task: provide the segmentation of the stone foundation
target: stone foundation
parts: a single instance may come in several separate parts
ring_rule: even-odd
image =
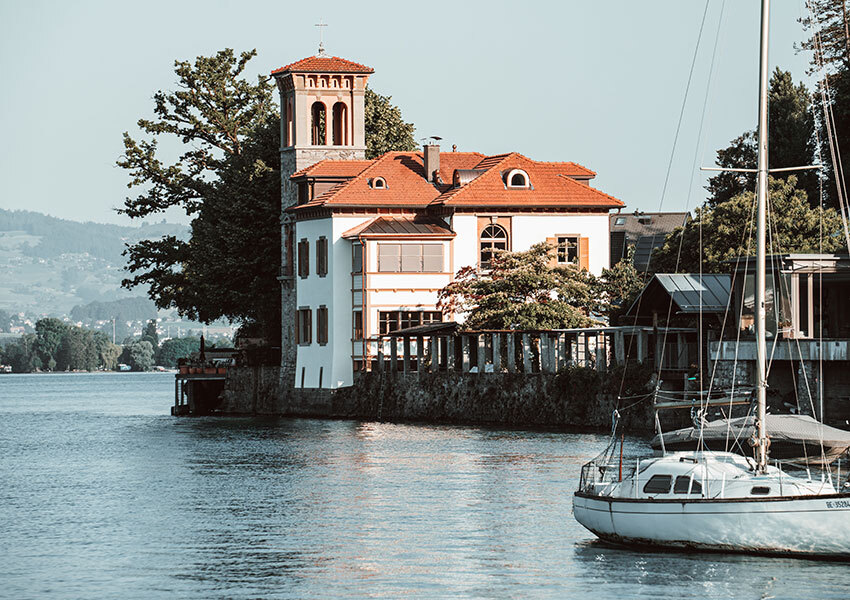
[[[527,427],[577,428],[607,430],[611,427],[612,412],[617,406],[616,395],[590,391],[584,380],[570,380],[570,373],[495,374],[445,373],[403,374],[356,373],[354,386],[337,389],[293,389],[282,384],[281,367],[239,367],[229,369],[224,395],[223,410],[230,414],[258,414],[394,421],[409,421]],[[650,402],[646,401],[622,412],[621,425],[629,431],[651,432],[654,428],[654,417]]]

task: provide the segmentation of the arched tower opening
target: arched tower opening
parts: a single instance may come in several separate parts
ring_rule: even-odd
[[[327,117],[325,104],[318,101],[313,103],[311,110],[311,142],[313,146],[327,145]]]
[[[346,104],[342,102],[336,102],[333,107],[333,145],[340,146],[345,146],[349,145],[348,126],[348,109]]]

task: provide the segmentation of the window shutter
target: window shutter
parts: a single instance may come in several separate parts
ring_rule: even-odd
[[[328,257],[328,240],[325,238],[318,238],[316,246],[316,261],[317,275],[321,276],[325,276],[328,271],[327,265]]]
[[[303,239],[299,244],[299,276],[306,279],[309,275],[309,241]]]
[[[306,323],[305,340],[307,344],[312,344],[312,309],[306,309],[305,311]]]
[[[401,272],[409,273],[412,272],[420,272],[423,270],[422,265],[422,244],[403,244],[401,247]]]
[[[548,267],[558,267],[557,257],[558,249],[557,247],[558,243],[556,237],[547,237],[546,242],[550,247],[549,254]]]
[[[589,238],[585,237],[581,237],[579,240],[579,267],[584,270],[589,270]]]
[[[300,310],[296,310],[295,317],[295,342],[298,346],[301,342],[301,325],[302,315]]]

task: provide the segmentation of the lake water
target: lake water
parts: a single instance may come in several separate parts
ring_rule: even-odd
[[[729,555],[634,552],[605,546],[577,524],[571,515],[571,499],[582,463],[599,452],[607,439],[600,435],[445,426],[263,418],[174,418],[169,415],[174,380],[171,374],[0,375],[0,598],[631,598],[850,598],[850,570],[846,564]]]

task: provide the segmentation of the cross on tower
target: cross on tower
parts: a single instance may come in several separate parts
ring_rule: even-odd
[[[323,22],[323,21],[320,17],[320,22],[314,25],[319,29],[319,35],[320,37],[318,55],[320,56],[324,56],[325,52],[323,44],[323,28],[329,26]]]

